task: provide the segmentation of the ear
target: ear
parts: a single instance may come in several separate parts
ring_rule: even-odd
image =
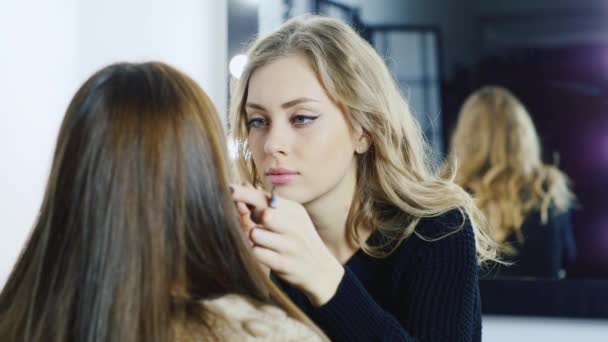
[[[360,125],[356,126],[354,132],[355,152],[358,154],[363,154],[368,151],[371,143],[370,138],[367,132],[364,131]]]

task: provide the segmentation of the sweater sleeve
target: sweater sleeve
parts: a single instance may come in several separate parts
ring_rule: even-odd
[[[326,333],[332,341],[417,341],[405,329],[394,316],[387,312],[377,304],[349,268],[345,266],[345,273],[336,293],[328,303],[310,313],[311,317]]]
[[[427,242],[415,234],[397,252],[401,253],[392,286],[394,295],[391,299],[396,308],[393,315],[378,305],[351,271],[345,266],[345,274],[333,298],[323,306],[312,311],[310,317],[335,341],[475,341],[479,339],[481,319],[475,246],[472,228],[468,222],[456,233],[433,242]],[[436,227],[430,227],[429,233],[437,232]]]
[[[481,305],[478,280],[479,276],[474,235],[471,223],[467,220],[461,230],[437,241],[425,241],[418,237],[417,241],[422,247],[414,260],[417,265],[410,276],[401,275],[407,280],[402,282],[402,290],[409,305],[402,307],[406,311],[401,315],[410,319],[401,322],[409,331],[421,341],[479,341],[481,337]]]

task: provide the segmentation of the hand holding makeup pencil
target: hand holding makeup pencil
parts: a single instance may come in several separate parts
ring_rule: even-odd
[[[249,209],[253,218],[249,224],[241,215],[241,222],[250,225],[244,228],[253,243],[253,253],[263,265],[267,266],[279,277],[302,290],[314,306],[321,306],[332,298],[342,278],[344,271],[343,267],[327,248],[318,234],[307,212],[301,204],[261,191],[249,185],[232,185],[234,202],[238,202],[239,210],[242,216],[245,208]],[[274,207],[269,207],[272,199]]]

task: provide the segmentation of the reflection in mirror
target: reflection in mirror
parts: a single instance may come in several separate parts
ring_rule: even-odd
[[[559,279],[565,276],[564,268],[575,261],[576,250],[569,213],[574,200],[567,177],[557,166],[545,164],[541,161],[541,151],[537,132],[526,108],[508,89],[497,86],[485,86],[469,95],[461,109],[451,143],[452,155],[458,160],[456,182],[474,195],[478,207],[482,210],[491,229],[489,233],[498,245],[503,261],[509,263],[484,266],[482,278],[536,278]]]

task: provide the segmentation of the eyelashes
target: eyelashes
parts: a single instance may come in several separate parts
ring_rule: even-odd
[[[293,116],[290,120],[293,125],[297,127],[304,127],[311,124],[316,120],[317,120],[320,115],[304,115],[298,114]],[[266,118],[253,118],[247,121],[247,126],[254,129],[267,127],[269,125],[269,121]]]
[[[295,115],[291,120],[294,124],[303,126],[311,123],[315,121],[319,116],[317,114],[316,116],[312,115]]]
[[[261,128],[265,126],[266,126],[267,123],[265,119],[259,118],[254,118],[247,121],[247,126],[250,128]]]

